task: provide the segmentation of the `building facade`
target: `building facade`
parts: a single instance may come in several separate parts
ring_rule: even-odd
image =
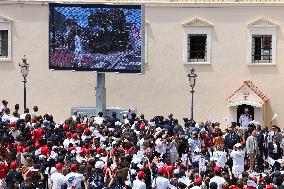
[[[279,116],[272,122],[281,126],[284,122],[284,102],[281,97],[284,93],[284,53],[284,15],[284,5],[280,2],[219,2],[145,1],[145,44],[146,56],[145,73],[141,75],[135,74],[124,74],[106,73],[107,106],[137,108],[138,113],[143,113],[148,117],[159,115],[167,115],[170,111],[179,119],[190,116],[190,88],[187,75],[193,66],[198,76],[196,82],[194,97],[194,120],[199,121],[211,120],[220,122],[224,125],[231,121],[236,121],[245,108],[249,109],[255,121],[259,122],[263,125],[269,125],[274,113]],[[11,108],[17,103],[23,104],[23,87],[19,64],[25,54],[30,67],[27,86],[27,103],[30,108],[34,105],[38,105],[41,113],[48,112],[53,113],[57,121],[63,119],[69,115],[71,107],[80,106],[90,107],[96,105],[95,98],[96,73],[88,72],[52,71],[48,69],[48,3],[39,1],[0,1],[0,76],[1,80],[0,91],[0,96],[8,101]]]

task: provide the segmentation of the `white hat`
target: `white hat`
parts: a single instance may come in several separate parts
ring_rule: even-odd
[[[133,175],[135,175],[136,174],[136,170],[135,169],[131,169],[130,173]]]
[[[56,168],[55,167],[51,167],[50,171],[50,175],[56,172]]]
[[[241,143],[238,143],[233,146],[237,148],[242,147],[242,144]]]
[[[108,128],[109,131],[114,131],[116,129],[112,128]]]
[[[155,122],[148,122],[150,126],[155,127],[156,126]]]
[[[57,146],[53,146],[52,148],[52,152],[53,151],[59,147]]]
[[[125,181],[125,185],[127,186],[131,186],[131,182],[129,181]]]
[[[156,127],[156,132],[158,132],[162,130],[159,126],[157,129]]]
[[[95,168],[98,169],[103,169],[104,167],[104,162],[102,161],[97,161],[95,164]]]
[[[123,124],[119,121],[116,121],[115,124],[115,126],[118,126]]]
[[[175,174],[179,174],[179,169],[175,169],[173,173]]]
[[[201,152],[201,149],[200,148],[196,148],[194,151],[194,152],[199,153]]]

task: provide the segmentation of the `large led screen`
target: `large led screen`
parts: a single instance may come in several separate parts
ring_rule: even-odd
[[[141,5],[113,5],[91,4],[49,4],[49,69],[66,70],[91,71],[106,72],[141,73],[142,64],[143,60],[142,35],[143,22],[142,21],[143,13]]]

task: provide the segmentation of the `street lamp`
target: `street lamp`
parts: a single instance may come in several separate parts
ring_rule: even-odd
[[[191,102],[191,121],[193,121],[193,95],[195,91],[194,92],[194,87],[196,83],[196,79],[197,75],[195,72],[194,68],[193,67],[190,71],[190,73],[186,76],[188,76],[191,89],[191,91],[190,91],[192,95]]]
[[[29,64],[27,63],[27,59],[25,58],[25,54],[24,57],[22,60],[22,64],[19,63],[19,65],[21,68],[21,73],[23,77],[24,80],[22,81],[24,84],[24,109],[26,109],[26,84],[27,82],[26,78],[28,74],[29,70]]]

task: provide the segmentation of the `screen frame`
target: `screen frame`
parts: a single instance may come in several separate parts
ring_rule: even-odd
[[[145,5],[143,4],[112,4],[104,3],[106,4],[98,3],[87,3],[83,4],[75,3],[67,3],[69,4],[63,3],[49,3],[48,27],[48,69],[54,71],[54,70],[63,71],[85,71],[103,73],[133,73],[144,74],[145,62]],[[50,55],[50,34],[52,26],[51,27],[52,10],[56,7],[73,7],[94,8],[127,8],[140,9],[141,11],[141,63],[140,70],[114,69],[92,68],[81,68],[65,67],[51,66],[50,63],[51,60]]]

